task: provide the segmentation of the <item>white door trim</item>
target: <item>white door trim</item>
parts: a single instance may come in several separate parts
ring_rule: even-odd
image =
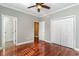
[[[53,22],[54,21],[59,21],[59,19],[64,19],[71,18],[72,17],[74,21],[73,20],[74,24],[73,22],[74,26],[74,32],[73,30],[74,34],[74,37],[73,35],[74,43],[73,41],[74,45],[73,43],[74,47],[73,49],[77,48],[76,47],[76,15],[71,15],[69,16],[57,18],[54,18]],[[51,19],[50,24],[52,20],[53,19]],[[50,30],[51,32],[51,29]],[[51,39],[52,39],[52,38],[51,37]]]
[[[4,26],[4,22],[3,24],[4,20],[3,17],[5,16],[9,16],[11,15],[7,15],[3,14],[1,15],[2,21],[2,33],[1,38],[2,36],[1,40],[2,38],[2,49],[6,48],[5,47],[5,41],[4,34],[5,36],[4,32],[5,30]],[[14,42],[16,45],[17,39],[17,17],[14,18],[16,18],[15,22],[16,20],[16,26],[15,24],[16,31],[15,36],[16,34],[16,39],[15,37],[16,42]],[[10,16],[12,17],[14,17],[14,16]]]

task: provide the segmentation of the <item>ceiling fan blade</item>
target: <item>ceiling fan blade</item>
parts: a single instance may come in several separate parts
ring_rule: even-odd
[[[41,5],[45,3],[43,3],[36,3],[36,5]]]
[[[43,8],[50,9],[50,7],[45,5],[41,5]]]
[[[37,11],[40,12],[40,9],[38,7]]]
[[[27,7],[30,8],[35,7],[37,5],[32,5],[34,6]]]
[[[36,5],[39,5],[41,3],[36,3]]]
[[[41,5],[45,3],[40,3]]]

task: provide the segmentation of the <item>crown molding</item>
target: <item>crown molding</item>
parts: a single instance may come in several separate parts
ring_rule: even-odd
[[[49,13],[45,14],[42,16],[39,17],[45,17],[52,14],[65,10],[75,6],[79,5],[77,2],[77,4],[73,4],[69,6],[59,9],[55,11],[53,11]]]
[[[10,5],[4,4],[6,3],[1,3],[0,5],[4,7],[5,7],[18,11],[22,12],[26,14],[32,15],[36,17],[40,18],[53,14],[67,9],[75,6],[79,5],[78,3],[74,4],[71,5],[57,10],[55,11],[50,12],[46,14],[40,15],[38,15],[28,11],[28,10],[25,11],[21,9],[19,9],[15,7],[13,7]]]
[[[11,7],[13,6],[3,3],[0,4],[0,5],[4,7],[6,7],[17,11],[22,12],[26,14],[32,15],[36,17],[39,17],[37,15],[27,10],[25,11],[21,9],[15,8],[17,7]]]

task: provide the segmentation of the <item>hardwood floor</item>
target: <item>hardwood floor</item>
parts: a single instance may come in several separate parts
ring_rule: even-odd
[[[9,48],[11,49],[6,50],[6,55],[9,56],[15,56],[13,55],[18,56],[79,56],[79,51],[76,51],[70,48],[69,48],[62,46],[52,43],[48,43],[44,41],[40,41],[38,45],[36,46],[35,47],[33,43],[30,43],[22,45],[16,46],[14,50],[14,48]],[[2,51],[0,51],[0,55],[2,55],[2,52],[1,54]]]

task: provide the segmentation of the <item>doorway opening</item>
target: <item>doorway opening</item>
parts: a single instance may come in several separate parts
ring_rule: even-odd
[[[14,49],[15,52],[16,41],[17,37],[17,31],[16,33],[17,29],[16,31],[17,27],[17,17],[5,15],[2,15],[2,45],[3,51],[3,55],[8,55],[8,52],[7,51],[11,49]],[[14,55],[14,52],[13,53]]]

